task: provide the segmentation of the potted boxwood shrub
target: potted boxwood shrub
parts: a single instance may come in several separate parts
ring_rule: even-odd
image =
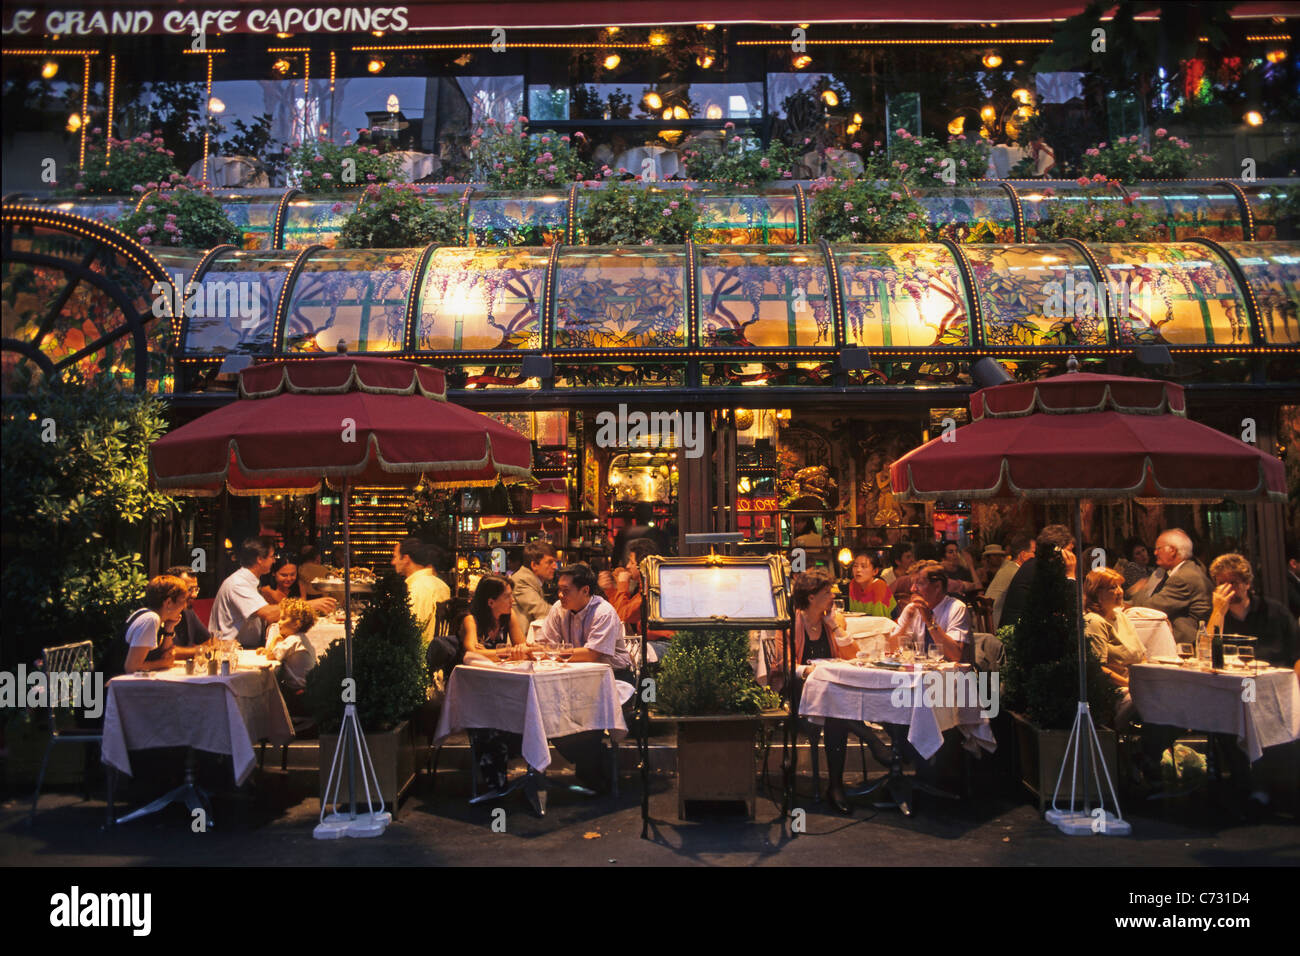
[[[414,779],[417,743],[410,716],[426,700],[429,683],[419,627],[411,611],[405,580],[391,571],[377,581],[368,607],[363,611],[353,633],[353,674],[358,717],[374,767],[383,800],[393,805]],[[320,726],[320,782],[324,788],[337,745],[337,731],[342,721],[345,669],[344,644],[335,642],[309,674],[305,693],[308,707]]]
[[[657,682],[653,716],[673,720],[677,725],[678,816],[684,818],[686,801],[745,801],[752,818],[755,808],[755,739],[763,719],[784,715],[777,695],[755,683],[749,663],[748,631],[736,629],[719,629],[677,633],[662,661]]]
[[[1038,797],[1040,811],[1050,803],[1077,710],[1078,690],[1078,664],[1075,584],[1066,577],[1064,561],[1055,549],[1040,551],[1025,609],[1017,625],[1000,628],[999,635],[1005,646],[1006,659],[1000,672],[1005,700],[1015,724],[1022,782]],[[1101,665],[1089,645],[1087,659],[1089,703],[1112,782],[1116,780],[1116,734],[1102,724],[1113,715],[1114,694],[1101,669]]]

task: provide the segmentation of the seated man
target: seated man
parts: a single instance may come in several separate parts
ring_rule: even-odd
[[[208,643],[212,637],[209,630],[193,609],[194,602],[200,592],[199,584],[197,578],[189,567],[182,565],[167,568],[165,575],[182,579],[187,586],[187,602],[181,618],[174,630],[174,656],[178,659],[186,659],[195,655],[197,648]]]
[[[558,572],[559,598],[546,617],[541,632],[542,641],[547,644],[575,647],[571,661],[605,663],[612,667],[616,678],[632,683],[631,662],[624,638],[623,627],[613,606],[603,598],[592,593],[596,586],[595,575],[587,564],[580,563],[563,568]],[[608,786],[608,775],[603,768],[606,751],[601,742],[604,731],[588,731],[555,740],[556,748],[574,764],[577,778],[583,786],[603,792]]]
[[[521,566],[511,577],[513,592],[513,614],[518,618],[520,626],[527,635],[529,625],[535,620],[542,619],[549,613],[550,607],[544,596],[544,586],[554,578],[557,561],[555,547],[549,541],[539,539],[528,542],[523,548]]]
[[[559,598],[546,617],[541,632],[541,639],[545,644],[576,647],[571,658],[574,662],[596,662],[608,664],[615,670],[616,677],[630,681],[631,660],[627,650],[622,624],[613,605],[593,592],[596,587],[595,575],[587,564],[579,563],[559,570]]]
[[[891,651],[896,650],[902,638],[906,637],[915,640],[918,655],[925,653],[925,648],[932,644],[940,646],[946,660],[955,662],[970,659],[973,651],[971,630],[968,621],[966,604],[948,594],[948,577],[943,565],[933,561],[925,561],[911,569],[912,597],[898,617],[896,630],[887,637],[887,645]]]
[[[268,603],[257,590],[261,576],[269,572],[274,560],[274,539],[267,537],[252,537],[242,543],[238,555],[241,567],[223,581],[217,593],[211,613],[212,632],[215,637],[226,640],[237,637],[242,647],[251,649],[264,646],[263,627],[279,621],[281,612],[280,605]],[[323,597],[308,602],[317,614],[328,614],[333,612],[337,605],[335,598]]]
[[[1210,583],[1201,569],[1192,559],[1193,543],[1186,533],[1176,528],[1165,531],[1157,539],[1155,553],[1157,569],[1150,577],[1146,586],[1133,595],[1132,604],[1165,612],[1177,642],[1188,643],[1195,641],[1199,623],[1208,620],[1212,608]]]

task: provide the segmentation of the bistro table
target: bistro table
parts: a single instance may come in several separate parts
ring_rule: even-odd
[[[609,666],[599,663],[570,663],[512,661],[491,665],[459,665],[451,673],[434,743],[438,743],[457,731],[482,728],[520,734],[523,739],[522,752],[530,772],[522,783],[540,814],[545,814],[545,796],[539,776],[551,763],[549,740],[588,731],[606,730],[617,743],[627,735],[619,687]]]
[[[184,663],[167,670],[120,676],[109,680],[103,730],[102,761],[116,771],[131,776],[130,750],[187,746],[185,784],[116,822],[126,822],[162,809],[172,802],[184,802],[192,811],[201,807],[206,813],[208,826],[214,825],[204,791],[194,782],[194,751],[231,755],[236,786],[247,780],[257,762],[253,744],[265,738],[276,744],[287,743],[293,736],[292,723],[275,678],[275,664],[253,651],[240,650],[237,669],[228,675],[186,674]]]
[[[1193,665],[1142,663],[1129,667],[1130,695],[1144,723],[1159,724],[1233,736],[1252,764],[1260,758],[1265,748],[1300,739],[1300,684],[1293,670],[1270,667],[1225,669],[1217,671],[1204,671]],[[1246,680],[1254,681],[1253,693],[1247,693]]]
[[[956,706],[956,700],[941,699],[938,704],[926,703],[923,681],[928,673],[947,680],[949,674],[965,678],[973,672],[966,664],[923,665],[922,670],[906,670],[872,666],[863,662],[839,660],[819,662],[803,683],[799,714],[820,725],[830,716],[854,722],[862,721],[908,726],[907,740],[922,758],[928,760],[942,747],[944,732],[955,727],[962,731],[967,748],[994,752],[996,745],[987,716],[981,713],[978,700],[967,697],[967,706]],[[893,762],[885,778],[853,795],[863,795],[886,785],[903,815],[910,815],[910,783],[901,773],[901,747],[895,741]],[[918,788],[939,796],[953,796],[918,781]],[[906,699],[900,703],[895,691],[906,687]]]

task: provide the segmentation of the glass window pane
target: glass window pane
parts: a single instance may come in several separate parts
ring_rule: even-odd
[[[1300,245],[1290,242],[1224,243],[1225,248],[1241,269],[1254,294],[1265,342],[1274,345],[1300,344]]]
[[[534,250],[481,248],[477,249],[437,249],[426,268],[420,298],[420,312],[416,349],[431,351],[457,351],[533,349],[541,348],[541,310],[548,257]]]
[[[1088,245],[1119,290],[1122,317],[1115,327],[1120,343],[1160,343],[1174,345],[1218,344],[1228,345],[1249,344],[1250,333],[1244,299],[1228,269],[1212,249],[1189,243],[1152,244],[1132,243],[1124,244],[1092,244]],[[1123,295],[1129,298],[1123,306]]]
[[[1227,188],[1210,186],[1140,183],[1129,188],[1134,197],[1133,202],[1144,209],[1164,231],[1156,237],[1161,241],[1175,241],[1198,237],[1208,238],[1222,241],[1238,241],[1245,238],[1240,207],[1236,196]]]
[[[965,241],[973,229],[980,228],[982,233],[977,241],[1004,243],[1016,242],[1014,207],[1010,196],[1003,189],[974,186],[948,186],[912,190],[913,195],[925,209],[933,234],[955,241]]]
[[[403,350],[407,296],[422,249],[399,250],[330,250],[311,255],[294,282],[285,325],[285,350],[333,352],[341,340],[351,352],[390,352]]]
[[[290,201],[286,209],[283,245],[283,249],[301,249],[317,244],[332,248],[336,246],[339,232],[348,216],[356,209],[361,193],[357,191],[349,193],[325,194],[317,193]]]
[[[228,352],[263,354],[271,352],[275,310],[286,278],[297,256],[283,252],[240,252],[224,253],[215,259],[199,281],[205,306],[203,314],[186,317],[185,350],[186,354],[220,354]],[[229,302],[229,291],[232,287],[240,298],[241,309],[206,309],[208,300]],[[257,306],[250,310],[242,309],[243,303],[250,302],[256,289]]]
[[[1106,346],[1107,334],[1093,274],[1081,252],[1068,244],[1043,243],[1032,245],[969,245],[962,248],[970,260],[982,308],[985,343],[988,347],[1083,346]]]
[[[957,264],[950,250],[939,244],[901,244],[897,245],[857,245],[833,247],[844,290],[846,345],[876,347],[960,347],[970,345],[970,327],[967,304]]]
[[[685,255],[680,247],[645,247],[633,250],[606,248],[567,252],[558,259],[556,274],[555,319],[555,349],[684,348],[686,344]]]
[[[813,246],[769,247],[737,246],[700,248],[698,258],[701,327],[700,346],[707,348],[835,346],[825,264],[821,249]]]

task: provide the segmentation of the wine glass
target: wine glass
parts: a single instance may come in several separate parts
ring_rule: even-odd
[[[1255,647],[1249,644],[1240,644],[1237,649],[1237,656],[1243,667],[1251,667],[1255,661]]]
[[[1181,661],[1186,662],[1192,659],[1195,655],[1195,647],[1191,642],[1179,643],[1177,646],[1177,654]]]
[[[927,654],[928,658],[932,663],[937,664],[943,660],[945,655],[943,649],[937,645],[931,645],[927,650]]]
[[[915,657],[915,646],[911,638],[902,638],[899,643],[898,654],[899,660],[904,664],[911,664]]]

